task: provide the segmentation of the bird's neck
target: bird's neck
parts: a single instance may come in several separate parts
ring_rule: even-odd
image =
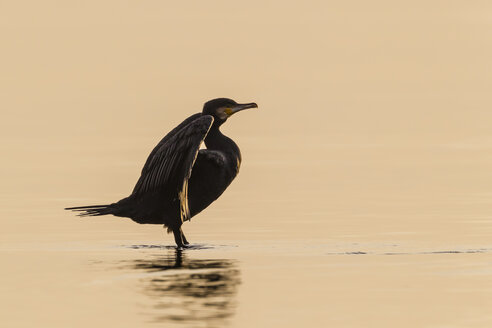
[[[228,157],[229,157],[233,160],[237,160],[239,164],[241,161],[241,154],[239,148],[233,140],[226,136],[221,133],[218,126],[212,125],[212,126],[206,137],[204,141],[207,149],[220,151],[224,153]]]

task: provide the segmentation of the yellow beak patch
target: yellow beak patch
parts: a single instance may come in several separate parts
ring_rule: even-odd
[[[232,108],[225,108],[224,111],[228,116],[232,115],[233,113]]]

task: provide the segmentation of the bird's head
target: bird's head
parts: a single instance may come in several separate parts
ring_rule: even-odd
[[[204,105],[202,113],[206,115],[212,115],[214,118],[214,123],[219,125],[225,122],[227,118],[240,111],[245,109],[258,107],[256,103],[237,104],[234,100],[226,98],[219,98],[208,101]]]

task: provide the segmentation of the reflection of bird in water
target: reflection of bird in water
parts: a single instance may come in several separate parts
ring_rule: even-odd
[[[202,113],[195,114],[186,119],[164,137],[152,151],[143,167],[141,175],[131,195],[113,204],[76,207],[67,208],[68,210],[81,211],[80,216],[95,216],[111,214],[116,216],[127,217],[138,223],[145,224],[162,224],[168,228],[168,232],[172,231],[178,248],[188,244],[181,228],[183,222],[189,220],[208,206],[221,195],[237,175],[241,161],[240,151],[235,142],[221,133],[219,128],[230,116],[239,111],[250,108],[258,108],[255,103],[239,104],[228,98],[218,98],[205,103]],[[199,150],[203,140],[207,149]]]
[[[191,327],[194,323],[207,326],[222,326],[223,320],[231,316],[234,312],[234,297],[237,291],[237,287],[240,281],[239,274],[235,261],[220,259],[189,259],[179,250],[175,250],[176,254],[170,254],[166,257],[161,255],[153,259],[138,260],[132,261],[131,267],[136,270],[141,270],[151,273],[148,280],[145,280],[146,285],[144,290],[147,295],[155,299],[157,310],[156,321],[170,321],[183,323],[187,327]],[[156,276],[155,272],[162,272],[161,276]]]

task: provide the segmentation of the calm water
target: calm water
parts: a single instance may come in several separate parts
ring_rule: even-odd
[[[404,6],[391,1],[308,2],[304,4],[252,1],[246,5],[215,2],[191,5],[157,2],[127,3],[107,1],[62,4],[55,1],[2,3],[0,13],[2,45],[0,88],[0,182],[0,257],[3,263],[0,284],[0,327],[420,327],[492,327],[492,118],[491,25],[492,7],[486,3],[415,1]],[[238,177],[218,201],[183,227],[192,247],[177,253],[172,237],[161,227],[138,225],[126,219],[113,217],[79,218],[61,209],[68,206],[107,203],[128,196],[151,149],[162,136],[186,117],[200,110],[204,101],[223,95],[241,102],[258,102],[260,109],[237,114],[227,122],[222,131],[238,142],[244,160]]]
[[[447,181],[458,186],[452,188],[435,183],[421,186],[420,176],[438,179],[449,171],[474,178],[491,176],[466,158],[482,152],[474,150],[436,148],[442,157],[425,163],[429,168],[412,169],[405,160],[356,163],[349,157],[366,150],[367,146],[325,146],[336,160],[319,163],[289,163],[261,157],[262,146],[246,139],[247,153],[245,163],[237,180],[217,203],[184,227],[194,247],[178,252],[173,246],[173,239],[161,227],[137,225],[126,219],[111,217],[82,219],[60,209],[64,206],[118,198],[119,188],[103,187],[108,175],[125,176],[130,169],[119,167],[118,153],[103,166],[95,159],[89,162],[74,161],[72,167],[58,166],[60,172],[66,171],[66,188],[49,188],[37,197],[24,198],[17,194],[4,194],[2,201],[4,224],[1,248],[2,262],[2,320],[6,326],[23,327],[38,325],[49,327],[109,326],[224,327],[297,327],[301,325],[357,327],[374,326],[485,327],[491,322],[492,270],[492,220],[488,215],[489,193],[477,183],[460,178]],[[406,154],[426,152],[424,148],[402,149],[381,146],[370,150],[376,153]],[[320,192],[317,177],[323,172],[330,175],[330,191]],[[287,172],[300,173],[311,172],[295,184],[287,178]],[[40,185],[49,185],[50,179],[60,182],[50,174],[38,176]],[[388,172],[398,180],[402,171],[414,175],[395,185]],[[88,151],[87,159],[96,158],[102,147]],[[70,149],[51,150],[53,155],[63,157]],[[30,178],[18,175],[20,181]],[[364,183],[355,183],[353,176]]]

